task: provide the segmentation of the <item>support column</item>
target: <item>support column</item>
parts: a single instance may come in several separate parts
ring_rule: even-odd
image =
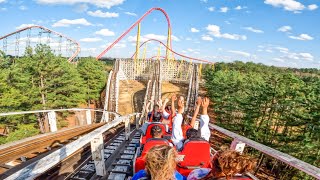
[[[140,24],[141,26],[140,22],[138,25],[137,38],[136,45],[136,49],[135,60],[134,58],[135,62],[136,63],[139,58],[139,54],[140,42],[140,26],[141,28]]]
[[[241,155],[243,152],[245,147],[245,143],[242,142],[236,139],[234,139],[231,144],[230,149],[233,150],[234,150],[240,153]]]
[[[139,114],[136,114],[135,118],[136,128],[137,130],[139,127],[139,122],[140,118]]]
[[[100,135],[95,138],[91,141],[91,145],[92,159],[93,160],[95,165],[96,173],[99,176],[105,176],[106,174],[105,163],[104,156],[104,152],[103,137],[101,133]]]
[[[126,118],[125,121],[125,136],[126,140],[129,140],[130,134],[130,117],[124,117]]]
[[[50,131],[51,132],[56,132],[57,130],[56,115],[57,114],[53,111],[51,111],[47,113],[49,123]]]
[[[91,111],[92,110],[86,110],[86,119],[87,125],[92,124]]]

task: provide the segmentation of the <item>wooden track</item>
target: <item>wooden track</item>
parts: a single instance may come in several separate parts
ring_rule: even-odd
[[[47,151],[51,148],[60,144],[65,143],[69,140],[80,135],[85,134],[95,129],[104,125],[104,123],[100,123],[98,124],[86,125],[84,126],[67,129],[53,133],[51,133],[43,135],[39,135],[16,143],[12,143],[7,145],[0,146],[0,164],[4,164],[11,161],[15,160],[21,157],[27,157],[35,153]]]

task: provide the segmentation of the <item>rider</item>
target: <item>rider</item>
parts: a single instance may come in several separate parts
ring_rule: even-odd
[[[180,174],[180,173],[176,171],[176,167],[177,163],[176,164],[177,153],[175,149],[174,148],[167,145],[161,145],[159,146],[155,146],[150,149],[146,156],[146,166],[145,170],[141,170],[134,175],[131,180],[147,179],[158,180],[183,180],[186,178]]]
[[[178,112],[174,118],[173,123],[172,141],[177,147],[177,149],[182,149],[185,139],[183,135],[182,124],[183,121],[185,121],[187,117],[183,117],[184,107],[184,98],[180,97],[178,101]],[[197,105],[193,116],[190,125],[193,127],[195,123],[196,117],[200,108],[200,103],[202,106],[202,114],[200,117],[200,134],[202,138],[208,141],[209,141],[210,135],[211,135],[209,127],[209,118],[207,114],[207,110],[209,103],[209,99],[207,98],[202,99],[198,97],[197,101]],[[175,95],[172,98],[172,109],[174,109],[174,103],[177,99]],[[174,115],[174,111],[172,110],[172,111]]]
[[[236,175],[240,174],[240,176],[246,172],[253,170],[256,164],[256,160],[246,155],[243,155],[233,150],[228,150],[216,155],[215,156],[213,162],[213,167],[212,169],[206,168],[202,168],[194,170],[188,175],[187,180],[214,179],[230,179]],[[244,180],[244,177],[239,177]]]

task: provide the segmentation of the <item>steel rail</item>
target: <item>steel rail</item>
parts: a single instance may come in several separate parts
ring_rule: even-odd
[[[190,57],[179,53],[166,46],[162,41],[155,39],[148,39],[148,40],[141,44],[140,47],[141,47],[146,43],[150,41],[155,41],[160,43],[170,51],[175,54],[185,58],[201,62],[211,64],[212,64],[214,63],[207,60],[204,60],[197,58]],[[131,59],[135,56],[136,52],[131,56]]]
[[[43,26],[37,25],[32,25],[34,26],[29,26],[18,30],[8,34],[1,37],[0,36],[0,40],[1,40],[8,37],[21,32],[26,30],[34,28],[38,28],[57,35],[61,37],[67,38],[66,39],[71,41],[75,44],[77,45],[77,50],[73,54],[68,60],[70,62],[76,57],[77,57],[81,50],[80,45],[78,42],[71,38],[60,33],[47,28]]]
[[[155,10],[161,11],[165,16],[167,21],[168,27],[168,31],[170,32],[170,36],[171,36],[171,25],[169,17],[167,13],[161,8],[155,7],[156,8],[152,8],[149,10],[141,17],[127,30],[118,38],[110,45],[101,53],[95,58],[98,59],[99,59],[106,53],[116,44],[122,39],[136,26],[147,16],[152,12]],[[170,47],[172,46],[172,42],[171,37],[170,38]]]

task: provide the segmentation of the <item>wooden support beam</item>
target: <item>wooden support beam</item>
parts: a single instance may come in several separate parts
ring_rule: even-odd
[[[92,124],[91,111],[92,110],[86,110],[86,119],[87,125]]]
[[[105,164],[104,155],[104,149],[103,136],[104,135],[100,134],[91,141],[91,145],[92,159],[93,160],[95,165],[96,173],[99,176],[105,176],[106,174]]]
[[[57,130],[56,114],[54,111],[50,111],[47,113],[49,124],[50,132],[56,132]]]

